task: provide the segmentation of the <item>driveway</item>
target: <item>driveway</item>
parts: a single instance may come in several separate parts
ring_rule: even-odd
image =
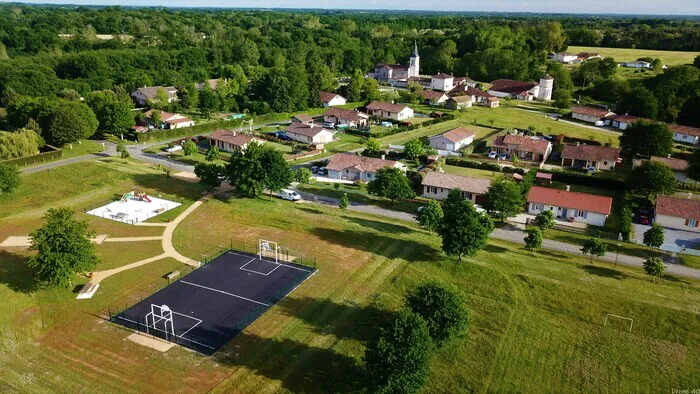
[[[687,249],[700,249],[700,233],[664,228],[664,243],[660,249],[666,251],[678,253],[681,252],[684,247]],[[643,243],[643,237],[644,233],[651,228],[649,225],[633,224],[634,228],[634,237],[633,241],[639,243]]]

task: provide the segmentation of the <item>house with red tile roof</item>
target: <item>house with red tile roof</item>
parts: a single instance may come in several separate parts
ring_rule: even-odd
[[[442,104],[446,102],[450,97],[445,93],[446,92],[427,89],[424,89],[416,93],[423,98],[423,103],[431,105]]]
[[[329,178],[353,181],[359,180],[363,182],[368,182],[374,179],[377,171],[385,167],[398,168],[405,172],[406,166],[402,163],[391,160],[385,160],[381,158],[366,157],[355,154],[347,153],[338,153],[331,158],[326,166]]]
[[[430,146],[438,150],[441,150],[455,152],[472,143],[475,137],[475,133],[463,127],[459,127],[429,138],[429,142]]]
[[[555,218],[572,222],[580,222],[592,225],[600,226],[604,226],[606,220],[611,211],[613,199],[610,197],[590,194],[537,186],[532,186],[527,197],[528,213],[536,215],[544,211],[549,210],[553,212]]]
[[[414,113],[414,110],[407,106],[403,105],[377,101],[373,101],[366,106],[367,113],[371,116],[374,116],[380,118],[386,118],[401,121],[413,117]]]
[[[572,108],[571,117],[575,119],[590,123],[594,123],[601,121],[606,122],[611,122],[616,116],[613,112],[607,109],[598,107],[588,106],[576,106]]]
[[[464,197],[473,203],[481,206],[486,200],[484,196],[491,185],[491,181],[487,179],[448,174],[433,171],[427,173],[422,182],[423,191],[422,196],[428,198],[439,200],[444,200],[450,191],[455,189],[459,189]]]
[[[352,128],[364,127],[368,125],[369,116],[368,114],[354,110],[349,110],[338,108],[331,108],[323,114],[324,122],[330,122],[337,125],[344,124]]]
[[[240,133],[235,131],[219,129],[214,131],[209,137],[211,146],[215,146],[220,150],[228,152],[244,151],[251,142],[259,144],[265,143],[265,141],[248,134]]]
[[[158,93],[162,90],[167,98],[167,103],[178,101],[177,95],[178,91],[174,86],[157,86],[147,87],[145,86],[141,88],[138,88],[130,94],[130,95],[137,105],[143,106],[158,100]]]
[[[669,127],[673,134],[673,139],[676,141],[696,145],[700,144],[700,128],[693,127],[675,124],[670,124]]]
[[[621,130],[624,130],[629,127],[636,122],[640,120],[645,120],[649,121],[649,119],[641,118],[636,116],[628,115],[620,115],[612,117],[612,126]]]
[[[491,82],[491,86],[488,91],[491,95],[502,98],[507,97],[514,99],[530,101],[537,100],[550,101],[552,97],[554,78],[547,75],[539,80],[541,82],[528,82],[506,79],[499,79]]]
[[[436,90],[445,92],[449,91],[455,87],[454,76],[449,74],[439,73],[431,77],[431,81],[430,88]]]
[[[294,122],[289,125],[285,131],[286,136],[293,140],[307,144],[325,144],[333,141],[334,136],[333,132],[320,126],[313,124],[306,124],[298,122]]]
[[[347,100],[342,96],[336,93],[330,92],[321,91],[319,93],[322,104],[324,108],[331,107],[338,105],[342,105],[346,104]]]
[[[512,156],[515,155],[521,160],[543,163],[552,152],[552,144],[548,141],[539,137],[531,137],[520,135],[501,135],[494,138],[491,145],[492,149],[499,153],[505,153]]]
[[[698,183],[687,176],[688,161],[682,159],[674,158],[669,156],[667,157],[651,156],[649,160],[662,163],[666,165],[674,171],[677,182],[687,183]],[[633,162],[633,167],[637,167],[641,165],[648,160],[642,159],[635,159]]]
[[[655,211],[655,223],[665,227],[682,230],[696,232],[700,232],[700,199],[694,198],[690,193],[686,198],[682,197],[661,195],[657,196]]]
[[[619,160],[620,154],[620,149],[608,147],[591,145],[564,145],[561,155],[562,159],[561,166],[585,168],[593,167],[597,170],[605,170],[610,171],[615,169],[616,164]]]
[[[176,129],[186,127],[194,126],[195,122],[189,118],[179,114],[160,111],[160,121],[158,125],[154,124],[152,120],[153,112],[155,110],[150,110],[144,113],[145,118],[153,125],[161,129]]]

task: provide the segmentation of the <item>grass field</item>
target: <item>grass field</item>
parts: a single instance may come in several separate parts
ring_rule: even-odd
[[[209,358],[177,347],[161,354],[124,339],[131,333],[99,318],[104,310],[130,304],[164,284],[163,274],[184,267],[168,258],[106,279],[94,299],[76,302],[73,290],[41,290],[33,287],[26,265],[26,251],[0,251],[0,388],[4,392],[212,392],[230,393],[315,392],[366,392],[360,365],[365,343],[393,310],[400,308],[406,291],[423,282],[434,280],[452,283],[464,293],[470,313],[470,331],[438,351],[432,361],[425,393],[468,392],[597,392],[613,390],[627,392],[661,392],[680,387],[700,387],[697,365],[700,361],[700,283],[667,277],[653,284],[641,270],[598,263],[592,265],[579,256],[544,252],[534,255],[506,242],[491,241],[485,250],[459,265],[440,254],[440,238],[409,224],[307,204],[295,204],[280,200],[233,198],[229,200],[210,199],[179,225],[173,239],[179,252],[196,259],[221,245],[253,245],[259,238],[272,239],[300,254],[317,257],[319,272],[254,323],[217,354]],[[36,227],[45,208],[62,205],[80,208],[133,187],[154,193],[177,194],[188,202],[200,195],[198,186],[173,179],[139,164],[108,160],[81,164],[23,177],[24,184],[16,196],[1,196],[0,203],[12,213],[0,216],[0,232]],[[149,253],[149,246],[122,253],[111,245],[99,251],[106,265],[117,266],[128,259],[117,255],[129,253],[134,259]],[[97,218],[98,232],[129,234],[143,229]],[[620,321],[602,326],[606,312],[635,318],[632,334]],[[76,285],[87,281],[76,277]]]
[[[622,48],[588,47],[571,46],[566,50],[571,53],[588,52],[593,52],[598,53],[602,56],[607,57],[612,57],[617,61],[633,61],[643,57],[660,58],[664,64],[669,65],[692,64],[696,56],[700,55],[698,52],[671,51],[657,50],[636,49]]]
[[[505,174],[498,172],[485,170],[470,168],[455,166],[447,165],[443,165],[443,171],[448,174],[467,176],[476,178],[480,178],[492,180],[500,176],[502,176]]]

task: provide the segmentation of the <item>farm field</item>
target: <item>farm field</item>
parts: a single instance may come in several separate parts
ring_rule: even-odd
[[[468,334],[451,342],[435,354],[424,393],[505,391],[543,392],[555,387],[560,391],[606,391],[612,386],[624,391],[667,391],[675,387],[697,387],[700,383],[696,370],[700,357],[700,282],[667,277],[653,284],[641,270],[600,263],[589,264],[586,258],[559,253],[541,252],[535,255],[512,244],[492,240],[484,251],[458,265],[440,252],[440,238],[411,224],[307,204],[265,199],[209,199],[175,229],[174,242],[179,252],[195,260],[221,246],[253,244],[260,238],[275,240],[300,255],[316,257],[319,273],[255,322],[218,353],[209,358],[176,347],[163,354],[125,340],[129,332],[100,318],[105,309],[129,305],[167,282],[161,276],[184,266],[168,258],[106,279],[94,299],[77,302],[72,290],[43,290],[34,288],[26,264],[27,253],[20,250],[0,251],[0,383],[2,391],[39,392],[292,392],[355,392],[364,390],[361,361],[365,343],[391,312],[401,307],[406,290],[432,279],[452,283],[464,292],[471,314]],[[183,198],[185,207],[200,195],[198,186],[168,177],[143,165],[119,160],[99,160],[23,177],[25,183],[13,197],[2,196],[0,205],[11,208],[11,214],[0,217],[0,235],[17,234],[40,225],[42,212],[53,206],[71,206],[78,210],[131,188]],[[97,218],[91,222],[99,233],[128,234],[146,229]],[[104,264],[115,267],[126,261],[112,245],[100,251]],[[633,330],[618,320],[602,326],[607,312],[635,318]],[[129,252],[134,259],[150,253],[149,243]],[[84,185],[72,181],[79,166]],[[76,285],[87,280],[76,278]]]
[[[598,53],[602,56],[607,57],[612,57],[617,61],[634,61],[642,57],[660,58],[664,64],[669,66],[685,64],[692,64],[696,56],[700,55],[700,52],[671,51],[639,49],[621,48],[589,47],[571,46],[566,50],[571,53],[588,52],[593,52]]]

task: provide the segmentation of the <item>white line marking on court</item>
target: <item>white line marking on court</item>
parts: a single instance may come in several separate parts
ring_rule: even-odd
[[[256,258],[252,258],[252,259],[240,267],[240,269],[245,269],[243,268],[252,262],[256,260]]]
[[[202,288],[212,291],[224,294],[251,302],[261,305],[267,306],[269,307],[270,305],[265,303],[254,300],[244,297],[235,294],[220,290],[197,284],[182,280],[179,281],[183,283]]]
[[[271,262],[270,263],[276,264],[287,267],[289,268],[298,270],[311,273],[313,271],[285,264],[281,263],[277,263]],[[228,253],[231,254],[246,257],[250,257],[247,255],[245,255],[229,251]],[[269,262],[270,261],[262,260],[261,258],[261,261]]]
[[[215,348],[210,346],[191,339],[185,338],[180,335],[174,335],[177,337],[188,340],[199,345],[204,346],[210,349],[215,350],[217,349]],[[122,316],[116,316],[120,319],[131,322],[132,323],[140,324],[140,323],[124,317]],[[161,329],[154,327],[153,328],[159,331],[165,332],[166,334],[171,335],[170,333]]]

